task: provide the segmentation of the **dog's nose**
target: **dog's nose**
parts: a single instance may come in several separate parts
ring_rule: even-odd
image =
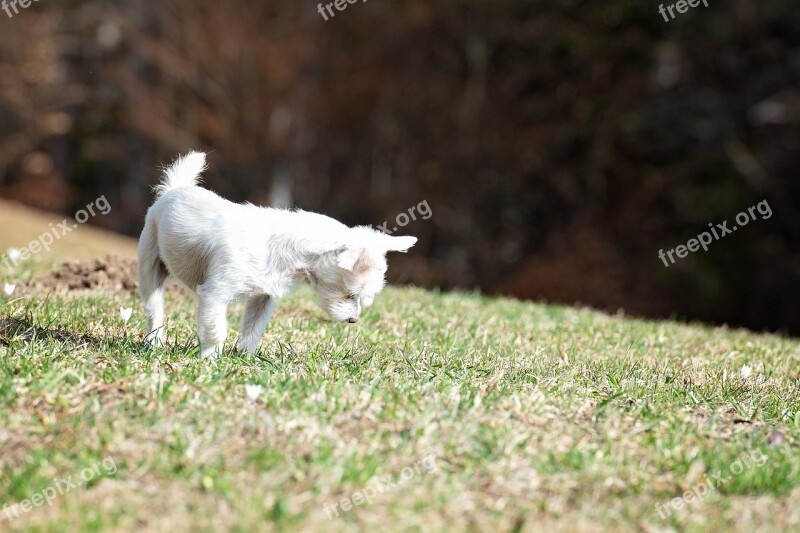
[[[347,321],[350,323],[356,323],[358,322],[358,318],[351,318]]]

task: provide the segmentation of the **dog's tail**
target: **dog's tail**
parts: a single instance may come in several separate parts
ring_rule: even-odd
[[[200,181],[200,175],[206,168],[206,154],[202,152],[193,151],[184,156],[180,157],[169,167],[164,170],[164,177],[161,183],[154,188],[158,198],[159,198],[172,189],[197,185]]]

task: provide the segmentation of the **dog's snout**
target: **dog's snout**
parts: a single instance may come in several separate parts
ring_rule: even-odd
[[[348,321],[350,323],[356,323],[358,322],[358,318],[356,317],[352,318],[349,318]]]

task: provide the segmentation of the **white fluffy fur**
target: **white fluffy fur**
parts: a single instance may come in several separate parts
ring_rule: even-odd
[[[393,237],[368,227],[350,228],[329,217],[311,212],[282,210],[232,203],[197,185],[200,173],[205,169],[205,153],[193,152],[176,161],[165,173],[163,183],[156,187],[158,199],[149,210],[139,244],[139,283],[148,321],[147,341],[158,345],[164,341],[164,285],[169,274],[193,293],[197,301],[198,334],[203,357],[213,356],[221,351],[227,336],[226,312],[229,304],[239,298],[247,298],[237,347],[242,352],[256,352],[273,311],[276,299],[287,295],[300,280],[309,280],[321,308],[337,321],[357,322],[363,304],[368,306],[383,287],[387,265],[385,255],[389,251],[405,252],[417,242],[415,236]]]

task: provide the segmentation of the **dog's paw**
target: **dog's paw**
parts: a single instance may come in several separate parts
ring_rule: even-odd
[[[165,337],[163,334],[154,332],[147,335],[145,339],[145,343],[151,348],[161,348],[165,346]]]
[[[236,347],[237,351],[240,355],[247,356],[252,356],[257,354],[261,343],[261,339],[238,339]]]
[[[224,346],[218,346],[202,347],[200,353],[200,358],[203,360],[217,361],[218,357],[222,352]]]

